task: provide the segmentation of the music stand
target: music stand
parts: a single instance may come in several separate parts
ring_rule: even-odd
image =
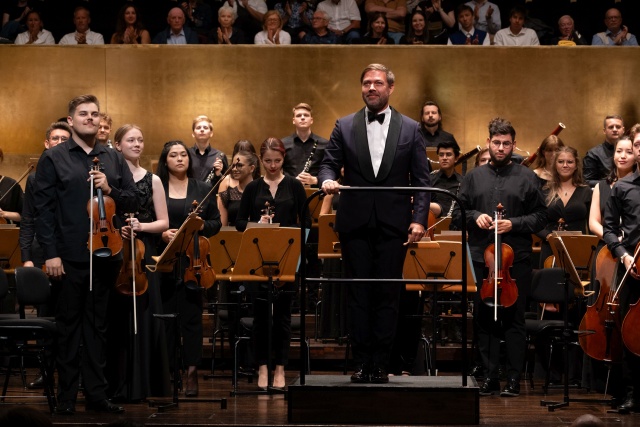
[[[171,273],[174,269],[174,265],[186,251],[189,245],[204,223],[197,213],[191,213],[178,230],[163,252],[160,256],[152,256],[152,260],[156,261],[156,265],[147,265],[146,267],[149,271],[154,272]],[[159,412],[164,412],[170,409],[179,408],[179,402],[220,402],[222,410],[227,408],[227,398],[213,399],[198,399],[194,398],[186,399],[180,399],[178,395],[178,363],[180,348],[180,328],[178,322],[179,313],[171,313],[169,314],[153,314],[154,317],[164,320],[172,320],[175,324],[175,329],[176,333],[173,360],[174,360],[173,385],[173,394],[171,402],[164,402],[152,400],[148,401],[149,407],[157,407]]]
[[[574,253],[575,259],[586,260],[590,259],[589,251],[593,251],[590,245],[584,243],[591,241],[590,236],[574,235],[561,235],[555,232],[549,239],[549,243],[556,260],[558,267],[563,269],[565,273],[564,291],[565,293],[564,300],[563,318],[564,328],[563,334],[564,370],[563,374],[564,378],[563,384],[564,392],[562,402],[541,400],[541,406],[546,406],[550,413],[556,409],[569,406],[569,402],[586,402],[607,403],[614,404],[613,399],[608,400],[588,399],[573,399],[569,397],[569,353],[568,349],[570,337],[575,332],[569,327],[568,312],[569,302],[573,299],[589,296],[595,292],[591,291],[585,291],[584,289],[590,282],[581,280],[564,240],[579,239],[571,243]],[[581,330],[576,332],[580,334]]]
[[[462,243],[449,241],[423,241],[409,245],[403,268],[403,278],[408,279],[437,279],[462,280],[462,273],[459,267],[459,261],[462,256]],[[437,375],[436,360],[437,341],[436,336],[437,308],[437,296],[438,290],[445,290],[451,292],[462,291],[462,285],[441,283],[435,284],[422,284],[418,285],[407,283],[407,290],[415,290],[431,292],[433,296],[432,316],[433,350],[430,358],[433,362],[431,366],[431,375]],[[465,272],[467,279],[467,292],[476,292],[474,271],[470,263],[471,257],[467,255],[467,267]],[[463,311],[468,308],[462,307]],[[467,247],[467,254],[470,253]]]
[[[312,222],[312,227],[318,227],[318,224],[320,213],[324,198],[324,196],[320,196],[311,202],[309,206],[309,211],[311,216]],[[305,187],[306,196],[307,198],[314,194],[319,188]]]
[[[581,281],[588,278],[580,274],[586,272],[591,275],[592,264],[596,251],[599,239],[596,235],[585,235],[580,232],[576,233],[569,231],[554,231],[551,236],[561,237],[568,254],[570,254],[570,258]],[[558,255],[552,246],[554,257]]]
[[[318,258],[324,259],[329,258],[341,258],[341,251],[338,234],[334,229],[336,214],[325,214],[320,216],[318,222],[318,232],[319,236],[318,241]]]
[[[239,282],[248,281],[268,283],[267,294],[267,328],[268,342],[267,355],[268,383],[267,390],[246,391],[238,392],[237,387],[237,380],[234,380],[232,396],[243,394],[266,394],[283,393],[283,390],[275,389],[270,386],[272,382],[272,339],[273,295],[276,283],[285,282],[296,282],[296,273],[300,257],[301,233],[300,228],[280,227],[253,227],[246,229],[243,234],[237,260],[230,278],[230,282]]]
[[[19,236],[20,229],[11,223],[10,225],[3,225],[0,229],[0,262],[5,273],[9,274],[13,274],[16,267],[20,265]]]

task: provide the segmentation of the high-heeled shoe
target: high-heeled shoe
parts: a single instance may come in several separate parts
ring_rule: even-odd
[[[261,365],[259,366],[258,375],[258,387],[262,390],[266,390],[268,386],[268,369],[267,365]]]
[[[284,366],[282,365],[277,365],[275,369],[274,377],[273,382],[273,388],[283,390],[286,384]]]

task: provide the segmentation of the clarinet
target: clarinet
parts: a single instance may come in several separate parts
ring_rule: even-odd
[[[215,167],[212,166],[212,168],[210,172],[207,176],[205,180],[206,183],[211,184],[212,184],[212,182],[215,177]],[[219,153],[217,157],[221,159],[225,158],[223,153]],[[215,159],[214,162],[215,164]]]
[[[452,199],[452,200],[449,211],[448,212],[446,216],[446,217],[451,218],[454,210],[455,204],[456,203],[455,199]],[[459,191],[460,187],[461,184],[459,183],[455,193],[455,195],[457,195]]]
[[[317,141],[315,141],[313,146],[309,157],[305,163],[302,172],[304,173],[308,173],[310,169],[313,157],[315,154],[315,153],[317,146]]]

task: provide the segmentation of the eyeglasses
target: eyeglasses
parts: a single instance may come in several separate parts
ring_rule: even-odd
[[[513,142],[505,141],[507,142],[492,140],[491,143],[493,146],[497,148],[501,146],[501,145],[505,148],[510,148],[513,144]]]

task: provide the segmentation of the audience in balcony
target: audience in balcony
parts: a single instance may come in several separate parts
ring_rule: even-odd
[[[328,28],[339,37],[339,42],[349,44],[354,43],[354,40],[360,38],[361,16],[358,6],[355,0],[324,0],[319,3],[316,10],[321,10],[326,12],[330,19]]]
[[[309,5],[308,1],[290,0],[284,0],[284,1],[277,3],[274,8],[280,15],[283,22],[283,29],[291,35],[292,43],[300,43],[304,35],[312,26],[312,19],[314,11]]]
[[[185,26],[185,15],[183,11],[180,7],[175,7],[170,10],[167,19],[168,27],[163,31],[159,33],[154,37],[153,42],[155,44],[171,44],[175,45],[192,44],[200,44],[196,32]]]
[[[133,4],[126,4],[119,10],[116,26],[116,32],[112,35],[110,43],[113,44],[149,44],[151,40],[149,32],[146,30],[140,19],[137,7]]]
[[[369,16],[369,20],[368,31],[364,36],[357,40],[358,44],[374,44],[379,45],[392,44],[396,44],[394,39],[389,36],[388,31],[388,23],[386,15],[384,12],[375,12]]]
[[[380,12],[385,13],[386,19],[388,23],[387,28],[388,38],[392,39],[394,43],[387,43],[390,44],[398,44],[405,31],[405,19],[407,12],[406,0],[392,0],[388,1],[382,0],[366,0],[365,5],[365,11],[369,14]]]
[[[16,37],[15,44],[21,45],[23,44],[46,45],[54,45],[55,41],[52,33],[44,29],[44,25],[39,12],[34,10],[28,12],[26,17],[27,27],[27,31],[21,33]]]
[[[73,22],[75,26],[75,31],[67,34],[60,39],[59,44],[61,45],[104,45],[104,40],[102,34],[91,31],[89,27],[91,22],[91,18],[89,10],[83,6],[79,6],[74,11],[73,18]]]
[[[216,31],[216,35],[212,39],[214,44],[226,44],[230,45],[237,44],[245,44],[249,43],[245,36],[244,32],[239,28],[234,25],[237,17],[233,9],[227,6],[222,6],[218,11],[218,20],[219,26]]]
[[[416,8],[411,15],[411,21],[406,35],[402,37],[399,44],[417,45],[428,44],[429,42],[429,32],[427,28],[427,18],[423,10]]]
[[[592,45],[597,46],[639,46],[635,35],[631,34],[626,26],[622,24],[622,16],[620,11],[615,8],[611,8],[606,12],[604,22],[607,29],[603,32],[594,35],[592,41]]]
[[[524,24],[526,13],[522,7],[515,7],[511,10],[509,20],[510,26],[497,32],[494,38],[494,44],[500,46],[535,46],[540,44],[536,32],[529,28],[525,28]]]
[[[338,44],[338,38],[335,33],[331,32],[328,28],[329,20],[328,14],[322,10],[317,10],[313,15],[312,22],[312,26],[311,30],[307,31],[301,42],[303,44]]]
[[[278,12],[274,10],[271,10],[264,14],[263,30],[255,35],[254,40],[254,44],[259,45],[291,45],[291,35],[282,29],[282,20]]]
[[[27,14],[33,9],[30,6],[28,1],[24,0],[14,1],[5,1],[4,8],[2,15],[2,28],[0,31],[0,37],[2,37],[10,40],[14,40],[18,34],[26,30],[26,22]]]

